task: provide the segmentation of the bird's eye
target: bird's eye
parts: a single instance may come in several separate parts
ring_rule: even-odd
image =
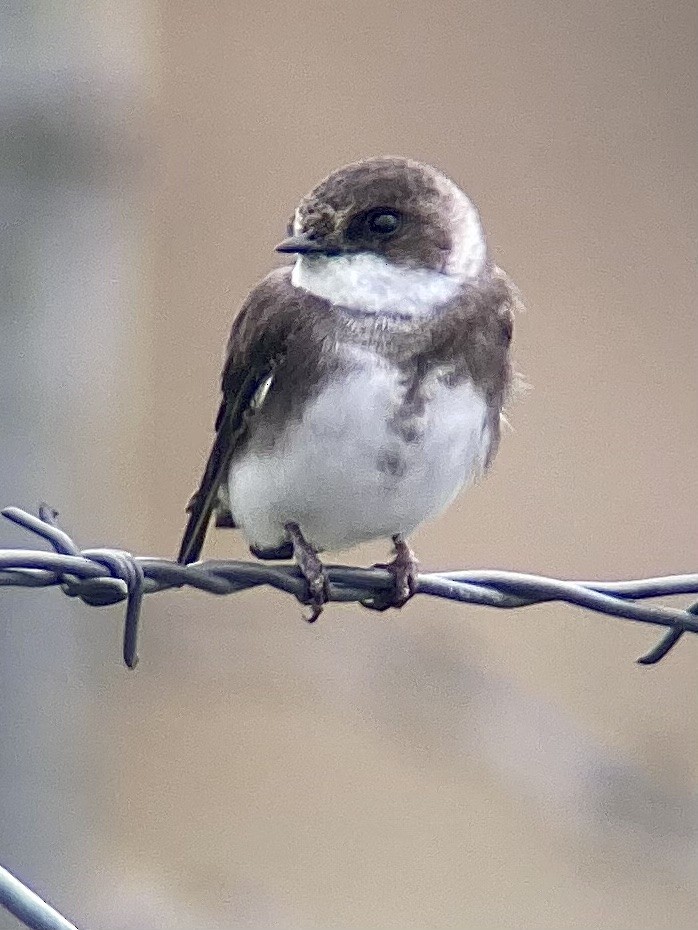
[[[290,218],[292,219],[288,222],[286,231],[287,237],[292,237],[294,234],[294,218]]]
[[[387,239],[398,231],[402,224],[403,219],[402,214],[389,208],[377,208],[370,211],[357,213],[352,219],[347,229],[346,236],[349,241],[366,243],[378,239]]]
[[[383,237],[389,236],[395,233],[399,227],[401,222],[401,218],[400,214],[394,211],[378,210],[369,214],[366,219],[366,225],[371,234]]]

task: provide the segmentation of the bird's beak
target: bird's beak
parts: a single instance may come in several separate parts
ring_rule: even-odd
[[[285,239],[275,247],[276,252],[301,254],[316,253],[332,254],[338,251],[336,247],[331,247],[327,242],[312,236],[312,234],[304,233],[292,236]]]

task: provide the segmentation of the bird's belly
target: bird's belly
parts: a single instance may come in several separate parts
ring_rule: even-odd
[[[261,548],[275,548],[285,540],[284,525],[290,521],[298,523],[309,542],[320,550],[344,548],[369,539],[410,533],[416,526],[443,510],[458,492],[483,466],[489,444],[484,397],[469,382],[453,387],[435,379],[421,408],[406,412],[403,387],[395,368],[370,366],[332,383],[308,406],[301,420],[287,426],[270,452],[257,447],[252,436],[245,452],[232,464],[229,475],[231,511],[249,542]]]

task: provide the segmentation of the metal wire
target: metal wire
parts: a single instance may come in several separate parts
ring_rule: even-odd
[[[144,595],[187,585],[219,596],[266,584],[305,600],[305,581],[295,565],[272,566],[262,563],[211,560],[186,566],[164,559],[136,557],[126,551],[110,549],[80,549],[57,524],[57,512],[46,505],[40,506],[38,517],[16,507],[5,508],[1,515],[50,543],[53,552],[30,549],[0,549],[0,584],[25,587],[59,586],[64,593],[92,606],[104,606],[126,601],[123,647],[124,662],[130,669],[136,665],[139,614]],[[637,660],[640,664],[654,664],[664,657],[686,632],[698,633],[698,601],[683,609],[636,603],[646,599],[698,593],[698,573],[617,582],[565,581],[542,576],[501,571],[475,570],[420,574],[416,592],[470,604],[510,609],[553,601],[561,601],[621,619],[666,627],[666,632],[655,647]],[[0,867],[0,903],[32,930],[75,930],[74,926],[6,870]],[[343,566],[328,566],[331,601],[360,602],[389,589],[393,582],[388,572],[377,568],[365,569]]]
[[[32,587],[60,586],[63,592],[92,606],[104,606],[126,601],[123,647],[124,663],[132,669],[136,664],[139,613],[144,595],[174,588],[188,586],[219,595],[230,594],[261,585],[269,585],[305,601],[306,584],[297,566],[214,560],[184,566],[170,560],[134,556],[126,551],[109,549],[80,549],[56,523],[57,512],[42,504],[38,517],[16,507],[5,508],[1,515],[49,542],[54,551],[10,549],[0,550],[0,585]],[[698,573],[616,582],[586,581],[566,581],[542,576],[502,571],[476,570],[420,574],[416,592],[470,604],[510,609],[553,601],[561,601],[614,617],[668,628],[658,644],[636,661],[644,665],[655,664],[669,652],[686,632],[698,633],[698,601],[684,609],[636,603],[645,599],[698,593]],[[338,565],[327,567],[330,584],[330,600],[340,602],[361,602],[389,589],[394,582],[388,572],[379,568],[364,569]]]
[[[34,930],[78,930],[75,926],[7,870],[0,865],[0,904],[4,907],[26,926]]]

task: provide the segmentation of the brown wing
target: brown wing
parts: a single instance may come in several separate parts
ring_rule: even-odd
[[[499,359],[499,374],[491,379],[487,422],[490,438],[490,445],[484,465],[485,469],[489,468],[495,457],[499,447],[503,410],[511,396],[514,379],[509,351],[513,333],[515,313],[523,311],[524,307],[518,288],[501,268],[494,266],[492,270],[493,289],[498,311],[492,316],[493,335],[492,344],[495,359]]]
[[[212,513],[216,507],[221,486],[226,478],[230,462],[236,448],[245,435],[254,407],[255,397],[283,355],[287,338],[292,329],[297,309],[292,298],[293,287],[290,283],[290,268],[281,268],[272,272],[251,292],[233,323],[222,378],[223,397],[215,423],[216,434],[199,488],[192,497],[187,508],[190,515],[183,536],[177,560],[184,565],[199,558]]]

